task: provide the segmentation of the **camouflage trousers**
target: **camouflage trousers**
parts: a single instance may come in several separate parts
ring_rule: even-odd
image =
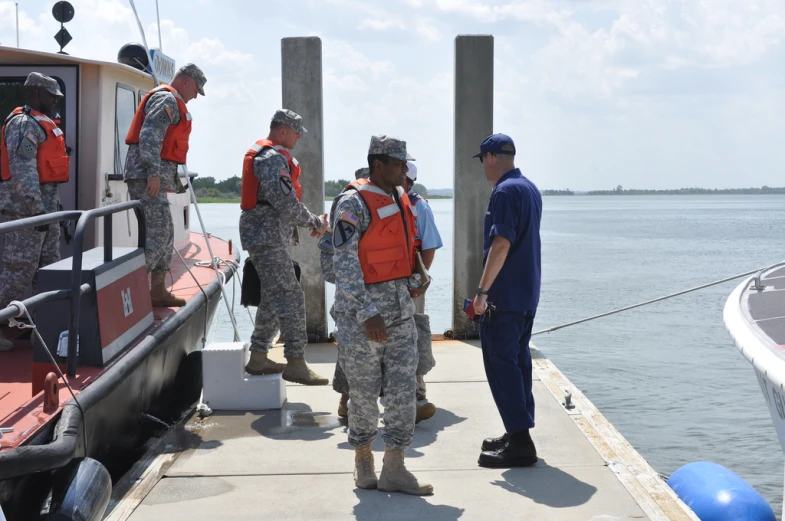
[[[296,278],[291,258],[285,248],[281,251],[257,244],[248,250],[261,283],[261,300],[256,313],[254,330],[251,337],[250,351],[268,352],[273,345],[276,333],[280,330],[280,338],[284,345],[284,355],[288,358],[304,356],[304,347],[307,343],[305,297],[302,289]]]
[[[145,249],[145,258],[147,271],[151,273],[167,273],[170,268],[173,253],[174,237],[174,228],[172,219],[171,210],[166,191],[162,188],[156,197],[146,194],[147,181],[143,179],[132,179],[126,181],[131,198],[142,203],[146,226]]]
[[[33,293],[36,293],[37,279],[37,269],[56,262],[60,259],[59,249],[60,229],[58,224],[51,224],[46,232],[40,232],[33,229],[22,230],[5,234],[5,240],[3,252],[4,271],[0,275],[0,308],[4,308],[13,300],[23,300],[26,288],[32,282]],[[15,220],[22,217],[5,216],[4,222]]]
[[[416,313],[414,319],[417,332],[418,362],[416,371],[417,381],[417,401],[426,399],[426,385],[423,378],[435,365],[435,360],[432,349],[431,332],[429,320],[429,316],[424,314]],[[349,393],[349,383],[343,368],[343,362],[344,350],[339,342],[338,345],[338,360],[336,364],[332,385],[334,390],[339,393],[344,394]]]
[[[404,450],[412,441],[416,411],[416,387],[415,374],[417,366],[416,330],[413,318],[401,319],[387,325],[387,343],[378,343],[368,340],[364,324],[357,322],[355,316],[339,313],[336,320],[338,341],[344,347],[343,364],[349,384],[350,407],[348,419],[348,440],[353,447],[369,444],[376,438],[379,413],[378,398],[381,390],[385,397],[384,426],[382,437],[386,445],[397,450]]]

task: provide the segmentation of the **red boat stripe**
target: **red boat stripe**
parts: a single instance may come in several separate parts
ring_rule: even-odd
[[[136,270],[127,274],[122,278],[109,283],[97,292],[98,318],[100,326],[101,346],[103,350],[103,361],[107,362],[129,343],[146,329],[152,326],[154,321],[149,291],[147,273],[143,261],[141,266]],[[120,273],[116,269],[109,272]]]

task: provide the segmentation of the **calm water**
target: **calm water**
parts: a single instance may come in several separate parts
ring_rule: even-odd
[[[764,496],[779,516],[783,486],[783,455],[751,367],[736,350],[722,323],[722,309],[736,281],[681,297],[534,338],[536,345],[581,389],[657,471],[668,475],[687,462],[707,460],[725,465],[750,482]],[[625,196],[621,197],[546,197],[542,226],[543,256],[543,284],[535,331],[771,264],[785,258],[785,196]],[[427,308],[435,334],[451,327],[450,304],[452,293],[452,200],[434,200],[431,204],[446,247],[438,252],[432,271],[436,278],[428,293]],[[202,205],[207,228],[216,235],[238,241],[239,205]],[[247,338],[253,328],[246,312],[239,307],[238,322]],[[224,312],[218,338],[232,339]],[[332,286],[328,284],[328,304],[332,299]]]

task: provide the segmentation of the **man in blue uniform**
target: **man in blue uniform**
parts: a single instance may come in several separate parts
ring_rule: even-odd
[[[482,315],[480,330],[484,364],[490,388],[505,427],[504,436],[484,440],[478,464],[484,467],[513,467],[534,465],[537,461],[536,449],[529,432],[534,426],[534,401],[532,391],[532,363],[529,344],[539,299],[541,275],[541,247],[539,231],[542,212],[542,201],[539,189],[514,166],[514,158],[516,151],[513,140],[505,134],[494,134],[484,140],[476,157],[480,159],[486,177],[493,187],[484,223],[484,271],[473,303],[476,314]],[[485,316],[489,303],[494,304],[495,308]]]

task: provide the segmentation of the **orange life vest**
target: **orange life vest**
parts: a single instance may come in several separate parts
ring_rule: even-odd
[[[2,158],[0,165],[0,179],[5,182],[11,178],[10,161],[5,136],[5,126],[11,118],[21,114],[26,113],[33,117],[46,134],[45,140],[38,144],[37,155],[37,168],[40,184],[51,183],[66,183],[69,179],[69,159],[62,130],[48,117],[42,113],[28,108],[18,107],[7,117],[0,132],[0,139],[2,143],[0,151]]]
[[[169,125],[162,144],[160,157],[164,160],[171,161],[180,164],[185,164],[189,145],[189,138],[192,126],[192,122],[184,101],[177,95],[175,99],[180,113],[180,122],[176,125]],[[135,113],[125,140],[126,144],[138,144],[142,127],[146,117],[144,109],[149,99],[153,94],[164,90],[174,94],[178,94],[176,90],[168,85],[162,85],[150,91],[143,97]]]
[[[402,188],[398,188],[398,201],[396,201],[368,179],[359,179],[347,185],[346,190],[353,189],[359,192],[370,212],[371,222],[359,242],[358,253],[365,284],[370,284],[410,277],[415,266],[416,251],[414,243],[416,232],[416,210],[410,202],[406,193]]]
[[[301,168],[297,160],[283,147],[275,144],[269,139],[258,140],[245,154],[244,158],[241,182],[241,210],[250,210],[256,207],[258,203],[263,202],[258,200],[258,187],[259,183],[253,171],[253,160],[265,149],[272,148],[285,157],[289,166],[289,173],[292,183],[292,187],[295,191],[296,198],[301,201],[302,199],[302,186],[299,181],[301,172]]]

